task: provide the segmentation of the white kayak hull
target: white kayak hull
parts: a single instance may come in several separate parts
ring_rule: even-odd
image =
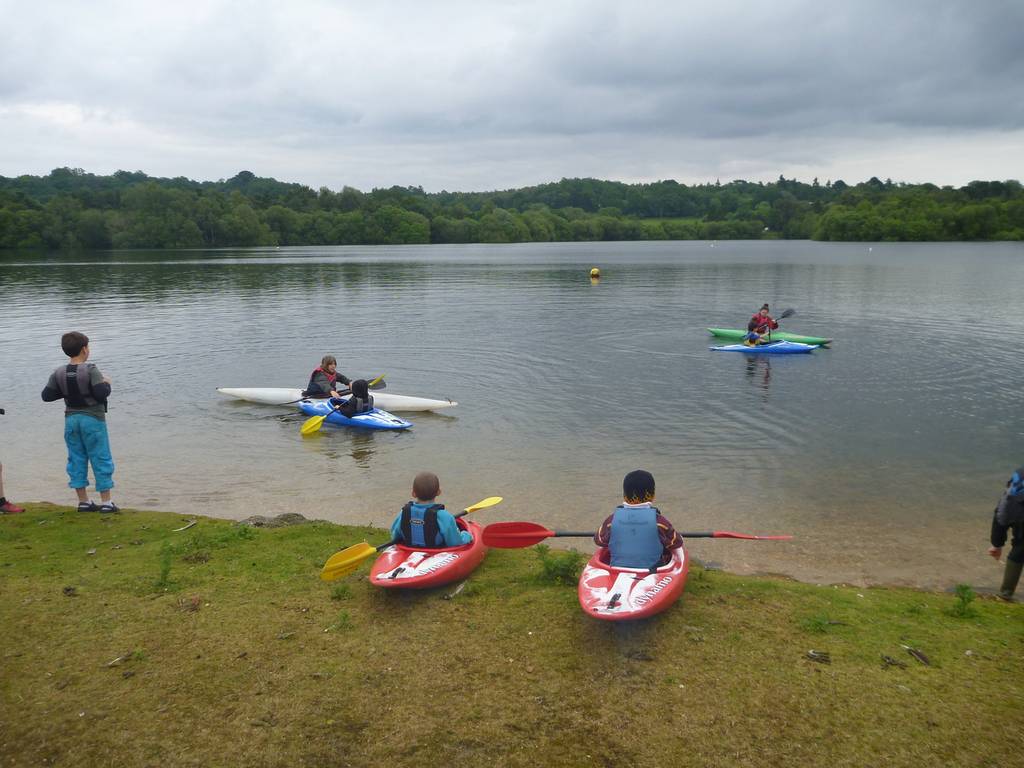
[[[385,410],[403,412],[440,410],[456,406],[457,402],[448,399],[442,400],[400,395],[377,390],[371,391],[375,406]],[[302,399],[302,390],[297,388],[218,388],[218,392],[233,398],[268,405],[298,405],[298,401]]]

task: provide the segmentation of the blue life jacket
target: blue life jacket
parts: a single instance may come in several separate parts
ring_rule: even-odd
[[[664,552],[660,537],[657,523],[658,509],[653,507],[628,507],[620,505],[613,514],[609,542],[611,566],[631,568],[651,568],[657,565]]]
[[[1018,496],[1024,493],[1024,466],[1020,466],[1011,476],[1008,494],[1012,496]]]
[[[410,501],[402,508],[401,527],[403,542],[406,546],[418,548],[436,548],[444,546],[444,541],[441,535],[437,521],[437,511],[445,508],[443,504],[430,504],[414,503]]]

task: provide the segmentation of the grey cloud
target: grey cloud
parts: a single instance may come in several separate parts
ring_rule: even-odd
[[[869,151],[872,140],[892,148],[930,137],[959,138],[968,155],[997,132],[1024,129],[1024,60],[1018,40],[1024,21],[1024,4],[1016,2],[791,2],[475,3],[159,3],[115,2],[35,4],[0,0],[0,114],[22,116],[0,121],[0,144],[21,141],[21,151],[0,155],[0,175],[84,162],[72,158],[107,158],[106,166],[152,169],[174,162],[189,166],[162,172],[212,177],[262,163],[281,176],[358,173],[370,183],[413,183],[454,188],[456,181],[494,187],[567,175],[668,176],[684,173],[727,177],[733,169],[829,166],[836,152]],[[85,124],[76,128],[43,127],[37,105],[72,104],[82,108]],[[1018,153],[1008,156],[1007,176],[1021,176]],[[40,168],[8,167],[37,156]],[[41,143],[44,134],[62,153]],[[320,176],[309,183],[336,183]]]

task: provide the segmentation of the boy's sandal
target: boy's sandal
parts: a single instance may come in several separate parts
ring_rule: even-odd
[[[92,501],[87,502],[80,502],[77,508],[79,512],[92,512],[99,511],[100,507]]]
[[[99,513],[115,513],[120,511],[118,506],[112,502],[102,504],[99,508]]]

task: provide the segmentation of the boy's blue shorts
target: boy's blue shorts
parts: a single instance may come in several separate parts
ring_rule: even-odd
[[[110,449],[106,422],[84,413],[72,413],[65,416],[65,439],[68,450],[67,472],[69,477],[69,487],[76,489],[86,488],[88,484],[88,463],[92,464],[96,490],[100,492],[110,490],[114,485],[112,478],[114,465]]]

